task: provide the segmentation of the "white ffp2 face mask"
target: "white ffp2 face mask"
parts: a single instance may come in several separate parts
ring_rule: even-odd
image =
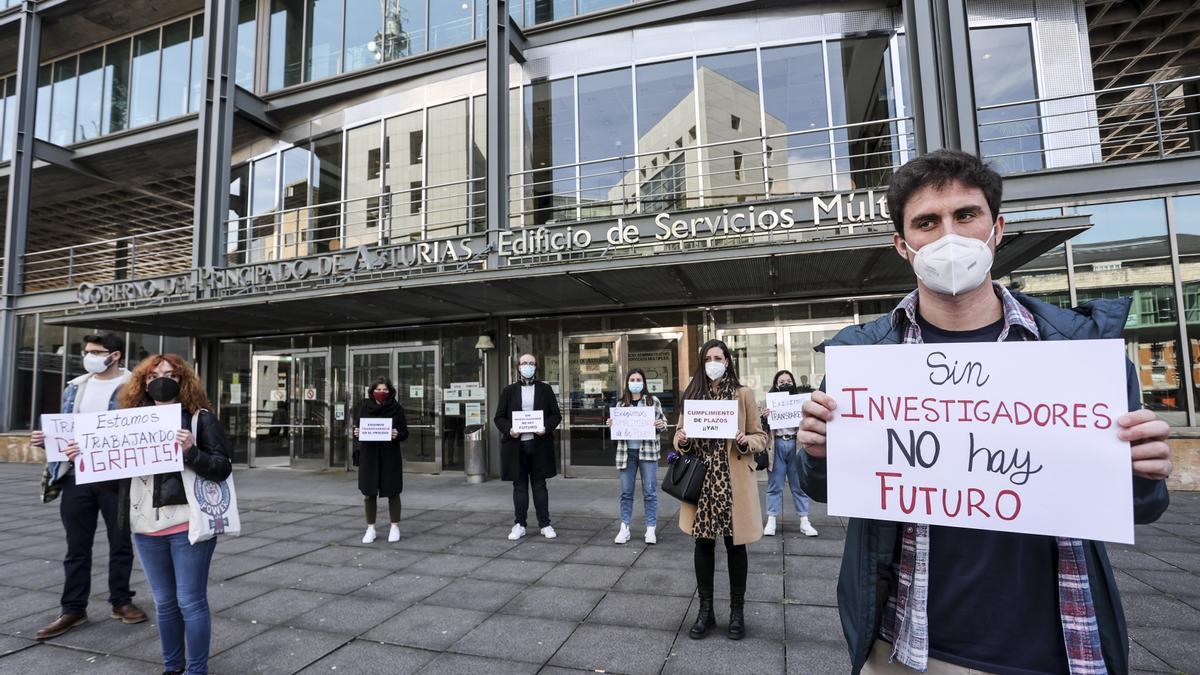
[[[906,248],[914,253],[913,269],[918,278],[932,291],[947,295],[956,295],[974,290],[982,284],[990,271],[993,263],[993,254],[988,245],[994,236],[995,230],[994,225],[988,239],[984,241],[952,233],[944,236],[917,251],[905,242]]]
[[[710,361],[705,364],[705,371],[710,380],[718,380],[723,377],[726,371],[726,366],[723,362]]]
[[[83,366],[88,373],[95,374],[99,374],[105,372],[109,366],[108,356],[96,354],[88,354],[83,357]]]

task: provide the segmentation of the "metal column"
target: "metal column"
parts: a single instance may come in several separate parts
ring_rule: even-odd
[[[488,23],[486,45],[487,98],[486,181],[487,227],[489,247],[488,269],[496,269],[499,264],[498,246],[500,230],[508,228],[509,214],[508,175],[509,159],[508,136],[508,100],[509,96],[508,59],[510,46],[508,9],[506,0],[488,0]]]
[[[977,154],[979,150],[970,56],[968,25],[965,0],[904,0],[903,7],[910,86],[915,118],[916,141],[918,153],[944,148],[958,149]]]
[[[228,214],[228,197],[235,102],[235,79],[237,0],[205,0],[205,24],[203,98],[199,112],[193,232],[193,260],[195,268],[224,266],[222,226]]]
[[[10,166],[5,227],[4,261],[0,308],[0,391],[10,403],[15,398],[13,390],[16,372],[17,350],[15,309],[17,296],[23,292],[23,278],[22,259],[27,245],[36,117],[37,76],[40,56],[41,18],[35,11],[36,2],[25,0],[20,7],[21,12],[15,81],[17,90],[15,124],[9,141],[14,149]],[[11,410],[5,406],[5,413],[0,421],[0,431],[8,431],[11,423]]]

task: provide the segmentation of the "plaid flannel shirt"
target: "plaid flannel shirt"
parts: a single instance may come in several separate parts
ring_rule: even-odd
[[[661,449],[660,441],[657,437],[651,440],[642,440],[638,453],[638,461],[645,461],[658,462]],[[628,454],[628,442],[620,439],[616,444],[616,469],[621,470],[626,469]],[[666,421],[666,417],[660,402],[656,396],[654,400],[656,422],[660,420]],[[642,405],[648,399],[644,396],[638,401],[637,405]],[[622,405],[618,402],[618,406]]]
[[[892,659],[921,672],[928,670],[929,640],[929,619],[927,612],[929,569],[929,526],[924,524],[907,524],[903,526],[899,561],[894,566],[896,585],[887,603],[881,629],[882,636],[893,643]],[[1099,631],[1089,581],[1083,540],[1057,537],[1059,610],[1071,675],[1097,675],[1107,672],[1102,655]],[[1024,340],[1039,340],[1040,336],[1034,317],[1000,284],[994,283],[995,292],[1002,302],[1004,324],[998,341],[1005,342],[1012,330],[1019,330]],[[917,320],[918,293],[914,290],[892,311],[893,326],[904,325],[903,344],[919,344],[923,342]]]

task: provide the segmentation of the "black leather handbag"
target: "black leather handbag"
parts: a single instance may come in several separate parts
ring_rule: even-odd
[[[665,475],[662,484],[662,490],[669,495],[681,501],[696,504],[700,496],[706,472],[706,466],[700,458],[692,455],[680,455],[675,461],[667,466]]]

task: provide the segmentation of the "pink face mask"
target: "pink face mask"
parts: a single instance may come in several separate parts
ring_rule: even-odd
[[[383,403],[388,397],[388,392],[384,391],[374,391],[372,394],[375,400],[379,403]]]

